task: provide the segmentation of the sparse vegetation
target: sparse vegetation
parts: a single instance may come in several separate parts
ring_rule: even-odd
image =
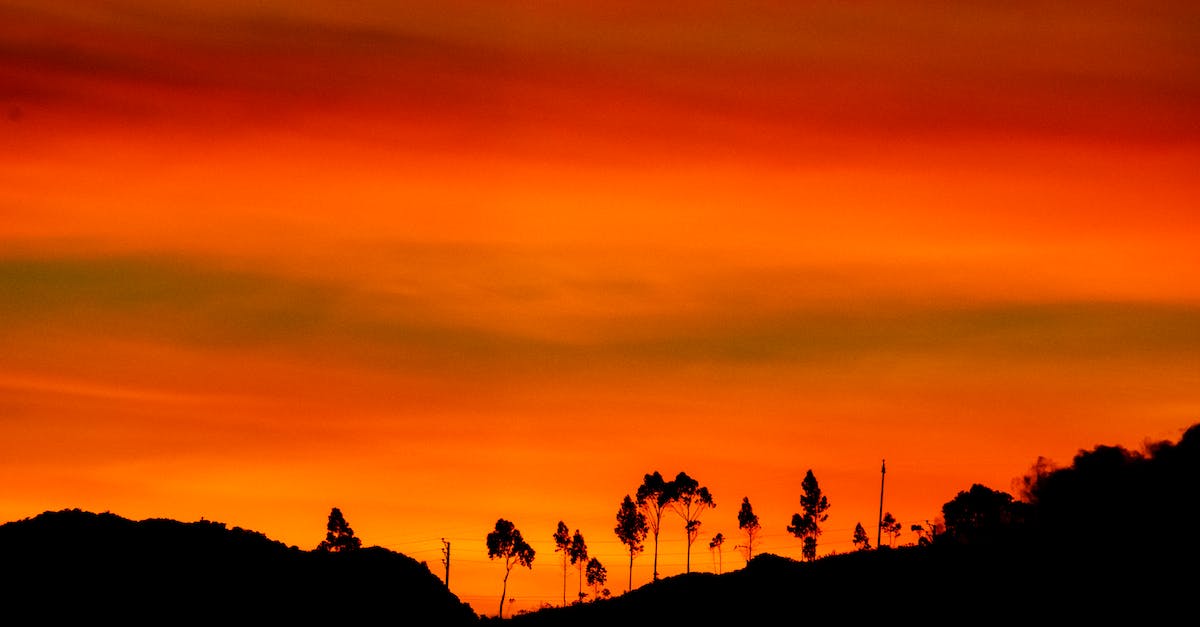
[[[1141,452],[1106,446],[1079,453],[1071,466],[1051,469],[1039,461],[1024,484],[1023,499],[975,483],[942,506],[943,522],[911,526],[920,542],[872,551],[861,523],[854,529],[856,551],[800,561],[769,554],[754,555],[743,569],[723,574],[690,573],[664,578],[613,598],[605,587],[608,572],[596,558],[575,550],[593,602],[521,612],[504,620],[525,625],[589,625],[636,624],[647,616],[669,616],[682,623],[760,624],[793,611],[796,591],[821,602],[804,608],[806,619],[848,622],[914,620],[947,615],[981,620],[1005,593],[1035,613],[1019,618],[1024,623],[1136,615],[1143,623],[1187,610],[1191,579],[1176,575],[1192,567],[1200,552],[1188,543],[1145,544],[1157,530],[1178,528],[1192,519],[1200,494],[1200,425],[1195,425],[1177,442],[1155,442]],[[193,524],[157,518],[136,522],[112,514],[65,510],[0,525],[0,544],[11,583],[6,589],[10,613],[34,616],[53,607],[55,621],[112,618],[140,624],[187,607],[191,619],[220,621],[232,613],[259,622],[376,621],[389,616],[444,626],[488,621],[448,591],[425,564],[379,547],[362,547],[337,508],[330,512],[328,546],[306,551],[270,540],[263,534],[205,520]],[[499,607],[503,613],[509,574],[517,564],[531,569],[535,553],[512,523],[500,518],[486,540],[490,557],[504,559],[506,573]],[[1120,503],[1134,502],[1117,538],[1096,522]],[[804,489],[805,515],[817,521],[828,504],[813,480]],[[641,512],[627,495],[618,516],[633,528],[630,560],[645,533],[629,511]],[[346,598],[314,605],[313,599],[328,598],[331,581]],[[872,603],[862,603],[864,581],[886,583],[868,591]],[[724,537],[718,534],[709,547],[718,550]],[[69,607],[55,600],[71,598]]]

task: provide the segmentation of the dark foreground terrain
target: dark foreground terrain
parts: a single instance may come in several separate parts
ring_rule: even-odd
[[[665,579],[612,599],[515,616],[509,621],[523,626],[714,625],[966,625],[1195,624],[1200,618],[1200,549],[1190,529],[1200,518],[1200,424],[1186,430],[1179,442],[1149,442],[1141,452],[1107,445],[1079,453],[1068,468],[1032,468],[1021,500],[977,484],[944,505],[945,527],[931,544],[834,555],[806,563],[771,555],[756,556],[745,569],[720,575],[698,573]]]
[[[271,625],[319,623],[357,625],[398,622],[398,616],[412,624],[460,625],[478,622],[470,606],[460,602],[426,566],[405,555],[375,547],[340,553],[299,550],[257,533],[212,522],[186,523],[164,519],[132,521],[113,514],[67,510],[0,525],[0,557],[6,581],[2,594],[5,615],[28,617],[26,624],[65,624],[78,621],[94,624],[192,624]]]
[[[66,510],[0,525],[1,600],[5,617],[23,617],[19,624],[196,624],[461,625],[489,622],[560,627],[662,625],[965,625],[1196,624],[1200,594],[1200,553],[1191,529],[1200,519],[1200,424],[1189,429],[1178,442],[1148,443],[1143,452],[1103,446],[1079,453],[1068,468],[1032,470],[1022,499],[975,484],[943,507],[945,526],[932,541],[922,545],[833,555],[806,563],[771,555],[758,555],[744,569],[719,575],[698,573],[667,578],[614,598],[498,619],[482,619],[443,586],[423,563],[377,546],[341,552],[305,551],[270,540],[261,534],[212,522],[186,523],[163,519],[132,521],[113,514]]]

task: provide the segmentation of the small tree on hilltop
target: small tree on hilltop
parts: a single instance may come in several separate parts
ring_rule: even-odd
[[[815,560],[817,547],[817,538],[821,533],[820,524],[826,521],[828,517],[827,511],[830,505],[827,499],[822,493],[818,483],[811,469],[809,469],[802,483],[801,507],[803,514],[797,513],[792,516],[792,524],[787,527],[788,532],[803,540],[802,556],[809,561]]]
[[[672,509],[685,521],[685,532],[687,536],[687,553],[686,572],[690,574],[690,552],[692,545],[699,534],[700,524],[699,516],[707,509],[715,507],[715,503],[707,487],[701,487],[698,482],[681,471],[671,483],[669,493]]]
[[[869,550],[871,546],[869,541],[869,537],[865,529],[860,522],[856,524],[853,536],[852,541],[857,550]]]
[[[709,544],[710,553],[715,550],[717,559],[717,569],[719,575],[722,571],[722,546],[725,540],[723,533],[718,532],[711,540]]]
[[[561,552],[563,576],[562,601],[564,606],[566,605],[566,581],[569,558],[570,560],[568,551],[571,543],[569,529],[561,519],[557,525],[556,531],[552,536],[555,543],[555,552]]]
[[[535,551],[523,538],[521,533],[512,522],[502,518],[497,520],[494,530],[487,535],[486,540],[489,559],[501,558],[504,562],[505,572],[499,609],[499,617],[503,618],[503,610],[507,589],[507,582],[514,567],[520,565],[531,569],[535,555]]]
[[[670,485],[659,472],[644,474],[643,482],[636,491],[636,504],[645,517],[649,532],[652,536],[654,545],[653,580],[657,581],[659,577],[657,566],[658,548],[658,543],[661,527],[661,522],[663,514],[670,502]]]
[[[579,584],[578,597],[581,602],[585,594],[582,591],[584,574],[586,568],[588,556],[588,550],[584,538],[578,529],[572,537],[571,542],[567,550],[569,555],[571,564],[575,565],[579,572]]]
[[[616,516],[617,521],[614,532],[629,552],[629,579],[628,590],[632,590],[632,567],[635,556],[644,550],[644,540],[648,532],[648,528],[646,518],[643,512],[639,510],[629,495],[625,495]]]
[[[601,598],[606,598],[611,595],[610,591],[603,587],[607,580],[607,573],[606,569],[598,559],[593,557],[588,560],[586,567],[586,581],[593,591],[593,600]]]
[[[348,524],[339,508],[333,507],[328,517],[326,538],[317,546],[317,550],[323,552],[341,552],[359,549],[361,545],[361,539],[355,537],[354,532]]]
[[[761,527],[758,516],[754,513],[748,497],[744,497],[738,515],[738,519],[739,527],[746,536],[745,544],[738,546],[743,550],[747,564],[752,559],[754,546],[761,530]]]
[[[902,524],[897,521],[891,512],[886,512],[881,521],[881,531],[888,536],[888,547],[894,546],[895,541],[901,533]]]

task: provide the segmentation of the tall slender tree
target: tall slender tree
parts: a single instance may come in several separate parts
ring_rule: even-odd
[[[531,569],[535,555],[535,551],[523,538],[521,533],[512,522],[501,518],[495,524],[494,530],[487,535],[486,540],[489,559],[501,558],[505,566],[505,574],[503,584],[498,616],[503,619],[504,602],[507,595],[507,583],[512,571],[515,566],[520,565]]]
[[[743,550],[747,564],[753,557],[753,550],[761,530],[761,527],[758,516],[754,513],[753,509],[747,497],[744,497],[738,515],[739,530],[740,528],[746,537],[745,545],[739,545]]]
[[[707,487],[700,486],[698,481],[689,476],[684,472],[680,472],[669,485],[668,495],[671,508],[684,520],[687,543],[687,553],[686,572],[690,574],[690,553],[692,545],[699,534],[700,526],[699,516],[709,508],[714,508],[716,505]]]
[[[579,572],[579,583],[578,598],[581,603],[584,596],[583,589],[583,580],[588,558],[588,550],[584,538],[579,530],[576,530],[571,540],[568,550],[571,564],[575,565]]]
[[[717,559],[717,569],[719,575],[722,571],[723,562],[722,557],[722,549],[725,539],[722,533],[718,532],[710,541],[709,546],[710,552],[715,550]]]
[[[569,561],[570,557],[568,551],[571,544],[571,539],[569,529],[561,519],[557,525],[556,531],[552,536],[555,543],[555,552],[561,552],[563,575],[562,601],[564,607],[566,604],[566,580]]]
[[[636,492],[636,503],[639,509],[644,515],[649,532],[653,539],[653,580],[657,581],[659,577],[657,565],[659,539],[662,517],[670,502],[670,491],[671,487],[658,471],[644,475],[643,483],[639,486]]]
[[[632,570],[634,558],[644,550],[644,541],[648,532],[648,528],[645,514],[638,508],[630,496],[626,495],[623,500],[616,515],[616,524],[614,532],[629,552],[629,581],[627,591],[632,590]]]
[[[809,469],[801,484],[802,494],[800,499],[802,512],[793,514],[792,524],[787,527],[788,531],[798,538],[803,540],[802,556],[809,561],[815,560],[817,547],[817,539],[821,533],[820,524],[826,521],[828,517],[827,511],[831,505],[823,494],[811,469]]]

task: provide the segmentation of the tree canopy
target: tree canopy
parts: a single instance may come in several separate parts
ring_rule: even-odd
[[[802,513],[793,514],[791,525],[787,527],[787,531],[803,541],[802,555],[810,562],[816,558],[817,540],[822,531],[819,525],[828,519],[827,511],[830,506],[826,496],[824,496],[811,469],[809,469],[801,484],[802,492],[800,500]]]
[[[645,514],[638,508],[630,496],[626,494],[618,510],[614,531],[629,553],[629,577],[628,590],[632,590],[632,570],[634,558],[644,550],[643,543],[648,532],[648,527]]]
[[[747,564],[753,557],[753,553],[754,547],[761,529],[759,518],[754,512],[748,497],[744,497],[738,514],[738,524],[746,538],[744,545],[738,546],[743,549]]]
[[[495,524],[493,531],[487,534],[486,541],[489,559],[501,558],[505,566],[505,573],[498,616],[503,617],[503,611],[504,601],[507,594],[507,582],[514,567],[518,565],[531,569],[535,556],[535,551],[523,538],[522,534],[511,521],[500,518]]]
[[[662,516],[671,501],[670,486],[659,472],[655,471],[644,475],[643,481],[636,491],[636,503],[639,509],[643,512],[649,531],[654,543],[653,558],[653,580],[657,581],[659,577],[658,568],[658,542],[661,529]]]
[[[317,550],[324,552],[343,552],[361,548],[361,539],[356,537],[341,511],[338,507],[333,507],[329,515],[327,523],[327,533],[325,539],[318,544]]]
[[[692,545],[698,536],[700,528],[700,515],[708,509],[716,506],[711,494],[707,487],[700,486],[698,481],[681,471],[677,475],[675,479],[668,484],[667,494],[669,506],[684,520],[687,543],[687,551],[686,572],[690,572],[690,558]]]

